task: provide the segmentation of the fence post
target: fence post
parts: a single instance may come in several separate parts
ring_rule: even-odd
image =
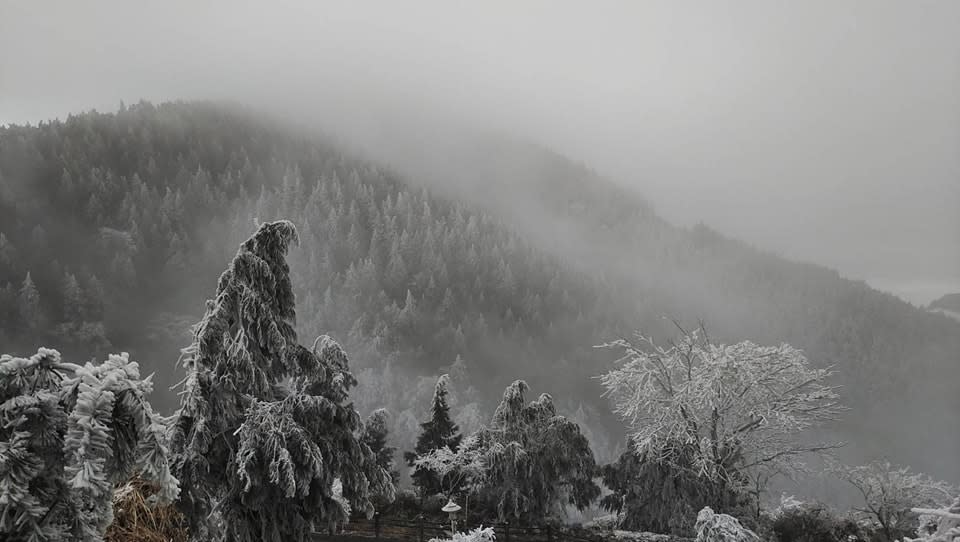
[[[510,532],[509,525],[510,527],[509,521],[505,521],[505,542],[510,542]]]
[[[374,516],[374,521],[375,539],[379,540],[380,538],[380,515],[377,511]]]
[[[552,527],[551,525],[547,525],[547,538],[548,542],[553,542],[553,534]]]
[[[418,542],[424,542],[424,528],[423,517],[421,514],[419,517],[419,529]]]

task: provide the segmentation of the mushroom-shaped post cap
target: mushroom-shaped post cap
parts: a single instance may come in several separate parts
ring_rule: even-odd
[[[461,510],[461,507],[455,503],[450,499],[442,509],[443,512],[452,513]]]

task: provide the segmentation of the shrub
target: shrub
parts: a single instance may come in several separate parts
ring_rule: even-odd
[[[494,542],[495,538],[495,534],[493,528],[489,527],[484,528],[483,526],[465,533],[461,532],[454,533],[451,539],[438,539],[440,538],[431,539],[430,542]]]
[[[772,539],[778,542],[846,542],[851,536],[859,539],[861,535],[860,529],[855,521],[849,518],[839,517],[825,505],[820,503],[802,503],[794,501],[792,506],[781,505],[773,514],[768,528]]]
[[[705,507],[698,513],[695,527],[696,531],[696,542],[759,542],[759,537],[753,532],[740,524],[736,518],[725,514],[716,514],[709,507]]]

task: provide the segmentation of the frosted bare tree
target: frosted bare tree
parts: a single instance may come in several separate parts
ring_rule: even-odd
[[[447,446],[432,451],[425,455],[417,457],[414,462],[414,469],[423,469],[434,473],[442,482],[442,489],[445,495],[452,497],[455,492],[462,491],[465,499],[465,516],[469,517],[469,501],[470,495],[481,488],[487,469],[485,458],[487,452],[477,434],[464,438],[455,452]]]
[[[907,467],[898,467],[884,461],[876,461],[862,466],[851,467],[836,465],[831,468],[831,472],[852,485],[860,494],[863,502],[854,509],[868,520],[876,523],[887,540],[893,540],[903,535],[913,533],[916,529],[919,514],[911,509],[914,507],[945,507],[952,501],[957,490],[944,482],[936,480],[917,472],[913,472]]]
[[[665,347],[638,333],[634,340],[623,339],[599,346],[623,351],[618,367],[600,377],[619,414],[629,425],[638,453],[650,459],[693,470],[699,475],[726,485],[743,489],[761,473],[792,472],[802,467],[801,455],[812,452],[823,452],[837,445],[804,443],[796,436],[834,418],[842,411],[835,388],[827,383],[831,371],[811,367],[801,351],[787,344],[771,347],[758,345],[748,341],[730,345],[712,344],[702,327],[690,332],[683,330],[677,341]]]

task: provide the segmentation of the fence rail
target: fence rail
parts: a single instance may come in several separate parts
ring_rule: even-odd
[[[336,533],[317,533],[314,539],[338,542],[360,538],[393,542],[427,542],[435,538],[451,538],[451,524],[417,519],[413,520],[405,520],[376,516],[372,519],[353,519]],[[526,526],[507,523],[483,524],[494,529],[497,542],[603,542],[603,537],[597,533],[591,533],[586,530],[552,526]],[[462,531],[478,527],[457,525],[457,529]]]

